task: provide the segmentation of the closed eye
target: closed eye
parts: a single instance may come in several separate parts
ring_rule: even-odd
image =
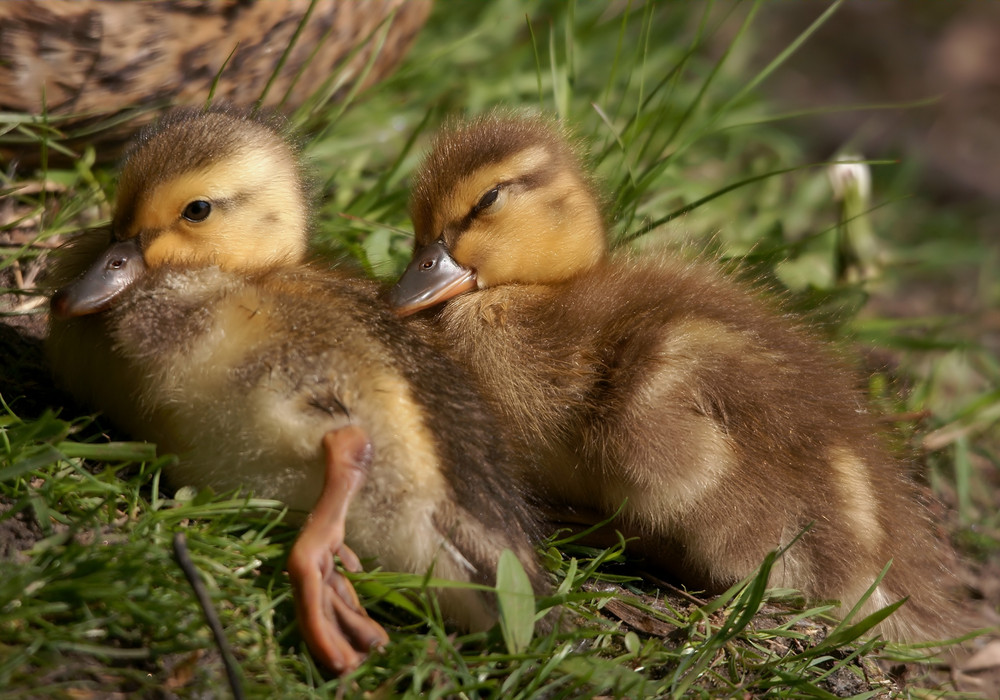
[[[500,192],[500,185],[497,185],[482,196],[478,203],[473,207],[473,214],[477,214],[493,205],[498,199]]]

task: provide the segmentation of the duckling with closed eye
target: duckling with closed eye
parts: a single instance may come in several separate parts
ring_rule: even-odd
[[[610,518],[625,504],[614,525],[634,541],[629,549],[693,587],[717,592],[752,573],[768,552],[794,543],[772,569],[771,585],[797,588],[812,599],[838,599],[850,610],[891,560],[891,568],[861,611],[870,612],[907,596],[911,599],[883,623],[880,631],[896,639],[938,638],[950,632],[955,611],[945,590],[947,580],[923,505],[900,464],[885,451],[881,432],[853,378],[831,351],[775,306],[708,265],[609,253],[605,226],[595,190],[575,150],[556,126],[544,119],[496,113],[442,131],[416,174],[410,207],[415,229],[415,256],[390,295],[401,315],[441,305],[433,317],[445,347],[463,358],[489,401],[514,433],[521,452],[539,454],[543,469],[530,468],[518,475],[562,517],[592,523]]]
[[[430,349],[417,326],[403,323],[383,304],[375,284],[304,263],[310,208],[298,154],[278,125],[236,112],[183,110],[170,113],[136,139],[124,158],[110,244],[100,232],[85,241],[83,254],[66,257],[61,274],[74,280],[53,296],[49,354],[56,374],[75,396],[102,410],[123,429],[181,457],[166,473],[171,482],[221,490],[245,489],[303,512],[313,510],[288,560],[303,635],[317,660],[340,672],[355,668],[369,648],[386,643],[386,632],[365,614],[347,580],[334,568],[334,554],[349,568],[358,568],[360,555],[388,569],[492,586],[500,553],[509,548],[518,555],[538,592],[546,587],[528,537],[536,531],[522,497],[503,479],[512,458],[496,424],[457,366]],[[436,591],[443,614],[463,629],[484,629],[496,622],[497,607],[490,591],[444,586]]]

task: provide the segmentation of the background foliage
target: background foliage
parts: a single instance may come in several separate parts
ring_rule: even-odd
[[[571,127],[592,156],[617,244],[732,260],[856,354],[874,400],[899,429],[898,440],[950,510],[941,512],[944,528],[972,561],[961,570],[972,589],[997,569],[1000,367],[997,357],[998,254],[983,226],[982,192],[942,193],[904,143],[865,141],[862,130],[838,133],[828,122],[843,109],[902,120],[929,107],[926,93],[854,103],[796,104],[795,78],[811,69],[799,56],[835,37],[829,28],[856,9],[813,4],[791,11],[766,3],[440,2],[401,69],[369,91],[333,103],[306,105],[291,118],[305,132],[305,152],[321,192],[314,239],[316,252],[390,281],[408,260],[407,179],[429,137],[444,119],[501,106],[555,113]],[[912,661],[926,652],[856,640],[865,625],[832,627],[820,608],[806,611],[762,587],[766,573],[712,602],[655,585],[624,564],[620,546],[604,552],[555,541],[543,551],[563,601],[589,621],[574,631],[523,641],[523,618],[488,634],[457,636],[443,627],[421,578],[373,571],[354,581],[393,635],[391,648],[344,681],[328,679],[313,666],[296,633],[283,562],[296,531],[283,523],[280,505],[228,494],[160,490],[160,473],[172,458],[131,442],[51,390],[37,361],[44,257],[62,235],[108,219],[114,175],[92,148],[73,153],[69,164],[48,166],[46,154],[59,152],[59,134],[25,115],[2,114],[0,132],[31,137],[42,156],[40,168],[5,167],[0,267],[7,334],[0,428],[0,500],[4,574],[0,578],[0,684],[13,697],[100,695],[107,692],[200,696],[226,687],[220,659],[191,591],[170,554],[171,535],[182,529],[241,662],[243,684],[250,695],[503,696],[870,696],[890,693],[904,679],[933,687],[943,681],[930,660],[888,673],[875,656]],[[863,147],[873,174],[869,199],[838,202],[827,179],[830,160]]]

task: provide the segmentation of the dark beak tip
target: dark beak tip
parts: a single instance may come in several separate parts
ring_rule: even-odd
[[[86,314],[86,310],[81,309],[80,305],[73,292],[72,286],[68,286],[57,290],[50,299],[50,313],[53,318],[62,321],[71,319]]]
[[[393,287],[389,289],[386,296],[386,300],[393,313],[399,317],[404,317],[416,312],[419,308],[415,304],[411,293],[405,289],[398,282]]]
[[[141,251],[134,239],[111,245],[80,277],[55,292],[50,300],[50,307],[53,317],[61,320],[100,312],[108,308],[117,297],[134,283],[146,270]]]
[[[399,287],[398,283],[387,290],[384,297],[389,306],[395,309],[402,303],[405,303],[398,288]]]
[[[50,298],[50,312],[54,318],[61,319],[69,318],[68,299],[69,296],[65,289],[60,289]]]
[[[403,317],[437,305],[458,294],[469,290],[475,283],[475,272],[457,263],[442,240],[438,240],[418,250],[400,278],[388,293],[389,304],[397,315]]]

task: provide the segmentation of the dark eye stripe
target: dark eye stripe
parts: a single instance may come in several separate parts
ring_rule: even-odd
[[[525,192],[548,184],[554,178],[554,172],[550,167],[546,169],[526,174],[515,179],[499,183],[481,198],[462,219],[449,226],[445,226],[444,230],[448,232],[447,236],[449,243],[453,245],[456,239],[468,229],[479,214],[494,203],[501,188],[518,187]]]
[[[486,209],[494,203],[499,195],[500,188],[518,187],[523,190],[528,191],[543,186],[552,180],[554,176],[551,167],[546,169],[526,174],[514,179],[498,183],[479,200],[472,208],[463,222],[463,229],[477,214]]]

